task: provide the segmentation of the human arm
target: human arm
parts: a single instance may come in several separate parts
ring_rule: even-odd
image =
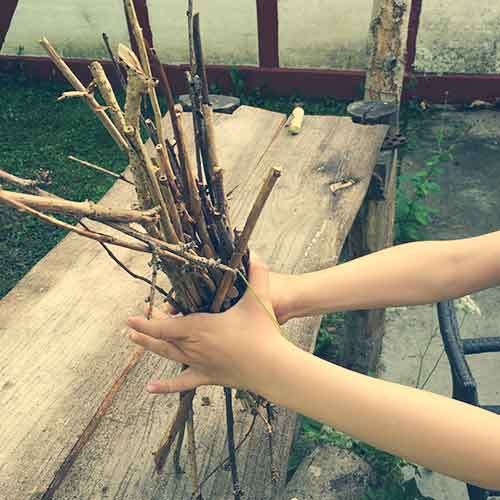
[[[295,276],[271,275],[271,296],[278,319],[282,323],[291,318],[316,315],[343,310],[377,309],[392,306],[425,304],[458,297],[500,284],[500,231],[477,237],[450,241],[434,241],[410,243],[389,248],[321,271]]]
[[[235,306],[224,314],[202,314],[173,318],[164,317],[150,321],[133,317],[128,324],[137,331],[130,336],[132,341],[163,356],[191,366],[176,378],[152,382],[147,388],[154,393],[169,393],[187,390],[202,385],[223,385],[249,390],[262,395],[271,401],[320,421],[363,441],[413,462],[464,481],[493,489],[500,488],[500,456],[490,451],[500,448],[500,418],[481,409],[431,393],[358,374],[326,362],[294,346],[281,335],[273,317],[267,272],[262,264],[252,261],[250,272],[251,286],[261,300],[255,300],[251,291]]]

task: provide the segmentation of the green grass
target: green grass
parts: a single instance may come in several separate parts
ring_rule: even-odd
[[[128,162],[84,102],[79,99],[69,99],[57,103],[57,97],[70,87],[59,82],[43,82],[30,80],[24,77],[21,69],[16,75],[0,75],[0,132],[2,139],[0,143],[0,168],[21,177],[36,178],[38,171],[42,169],[50,172],[53,182],[47,189],[56,194],[72,200],[99,200],[112,185],[113,179],[81,167],[67,160],[68,154],[99,164],[120,173]],[[26,273],[65,236],[66,232],[41,222],[32,217],[0,205],[0,224],[2,228],[0,240],[0,298],[7,294]],[[241,84],[235,83],[235,94],[240,96],[242,103],[288,114],[296,102],[302,102],[308,114],[344,114],[346,105],[330,99],[312,99],[265,97],[263,92],[244,93]]]
[[[29,81],[24,78],[0,75],[0,168],[22,177],[34,178],[40,169],[49,170],[54,181],[48,189],[55,194],[79,201],[87,199],[98,201],[112,185],[113,180],[68,161],[67,156],[71,154],[103,165],[117,172],[123,170],[127,163],[123,155],[114,144],[85,103],[77,99],[56,102],[57,96],[69,87],[58,83]],[[0,276],[0,298],[9,292],[21,277],[25,274],[64,236],[65,232],[41,222],[30,216],[18,213],[11,209],[0,205]]]
[[[102,165],[119,173],[126,167],[126,160],[83,101],[76,99],[69,99],[57,103],[56,98],[69,86],[56,82],[31,81],[23,77],[21,69],[16,75],[0,75],[0,129],[2,140],[0,144],[0,167],[22,177],[33,178],[40,169],[49,170],[53,178],[53,183],[48,189],[54,193],[75,200],[99,200],[112,185],[112,179],[69,162],[66,157],[71,154]],[[65,232],[37,221],[33,218],[0,206],[0,223],[3,230],[0,237],[0,298],[13,288],[19,279],[27,272],[64,236]],[[296,103],[300,103],[310,115],[345,115],[347,103],[328,98],[310,99],[299,96],[285,97],[268,97],[265,89],[248,91],[238,71],[233,71],[233,94],[239,97],[243,104],[289,114]],[[418,124],[421,114],[414,106],[408,105],[402,113],[402,124],[411,134],[411,148],[418,142]]]

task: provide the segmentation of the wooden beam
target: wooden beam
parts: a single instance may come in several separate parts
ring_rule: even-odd
[[[2,4],[0,8],[0,50],[1,50],[6,37],[8,32],[15,12],[18,5],[18,0],[3,0]]]
[[[388,134],[395,134],[399,132],[399,109],[405,77],[407,39],[411,0],[374,0],[371,25],[370,54],[365,91],[365,100],[397,103],[398,111],[391,120]],[[398,156],[397,149],[379,154],[377,166],[385,176],[385,194],[383,200],[374,200],[366,199],[353,227],[350,237],[350,252],[353,259],[383,249],[393,244],[394,233],[396,178]],[[385,310],[375,310],[373,311],[361,311],[349,314],[347,318],[349,333],[346,337],[345,362],[347,367],[363,373],[372,373],[376,370],[385,328]]]
[[[404,79],[408,28],[411,0],[374,0],[372,18],[370,25],[371,38],[370,43],[370,56],[366,80],[365,95],[365,100],[385,100],[391,102],[398,102],[402,93],[402,88]]]
[[[409,22],[408,35],[407,49],[406,66],[406,70],[407,74],[411,74],[413,71],[413,67],[415,60],[416,54],[417,40],[420,23],[420,20],[422,8],[422,4],[423,0],[412,0],[411,5],[411,9]]]
[[[259,63],[260,67],[275,68],[279,67],[279,32],[278,9],[278,0],[256,0],[257,13],[258,31],[259,55]]]

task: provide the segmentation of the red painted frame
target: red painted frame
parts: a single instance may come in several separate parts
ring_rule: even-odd
[[[314,97],[330,97],[340,100],[352,100],[361,98],[365,75],[364,71],[354,70],[350,71],[310,69],[279,68],[278,22],[278,0],[256,0],[259,41],[259,67],[245,66],[238,67],[249,89],[259,88],[271,95],[300,95]],[[432,102],[465,103],[477,99],[492,101],[500,97],[500,75],[447,74],[443,75],[416,73],[412,74],[420,16],[423,0],[413,0],[409,24],[409,31],[407,51],[407,75],[404,95],[404,99],[419,97]],[[0,56],[0,71],[14,71],[21,66],[25,74],[42,79],[62,79],[49,59],[45,57]],[[208,68],[209,81],[225,91],[230,91],[232,87],[230,74],[231,66],[213,65]],[[153,47],[153,36],[149,20],[146,0],[133,0],[147,40]],[[0,16],[0,35],[5,35],[17,5],[18,0],[3,0]],[[185,65],[171,65],[166,67],[176,93],[186,92],[183,72],[187,69]],[[70,59],[66,61],[84,82],[90,81],[87,59]],[[104,61],[104,65],[108,66],[110,62]]]
[[[2,47],[9,29],[10,25],[18,4],[18,0],[2,0],[2,5],[0,19],[0,50]]]
[[[329,97],[341,100],[354,100],[362,98],[365,75],[365,71],[341,71],[306,69],[276,68],[264,68],[240,65],[239,69],[248,89],[260,89],[267,94],[284,96],[299,95],[314,97]],[[406,88],[403,99],[421,98],[431,102],[465,103],[478,99],[492,102],[500,97],[500,75],[481,75],[451,74],[443,75],[416,73],[406,79]],[[12,56],[0,56],[0,72],[12,72],[21,67],[25,74],[38,79],[63,79],[50,60],[44,57]],[[208,69],[208,77],[211,84],[215,84],[223,91],[228,92],[232,91],[231,66],[219,65],[210,65]],[[188,69],[186,65],[165,65],[175,94],[186,92],[184,72]],[[68,64],[84,83],[92,81],[88,66],[90,61],[86,59],[65,59]],[[109,61],[102,61],[110,76],[113,74]]]
[[[273,68],[279,67],[279,33],[278,10],[278,0],[256,0],[258,28],[259,58],[259,63],[260,67]]]
[[[423,0],[411,0],[411,9],[409,23],[407,43],[406,68],[407,73],[412,73],[416,55],[417,40],[422,9]]]

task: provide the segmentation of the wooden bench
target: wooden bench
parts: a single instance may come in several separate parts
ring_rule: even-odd
[[[170,458],[162,474],[155,472],[152,456],[176,408],[177,396],[152,397],[143,389],[150,378],[172,376],[180,367],[154,355],[137,353],[125,337],[127,315],[138,312],[148,292],[147,286],[131,278],[111,262],[99,245],[71,234],[52,250],[0,303],[0,404],[3,412],[0,427],[0,498],[11,500],[42,499],[190,499],[192,488],[188,474],[175,475]],[[300,273],[334,265],[365,196],[379,151],[388,128],[384,125],[367,126],[353,124],[349,118],[306,116],[301,134],[292,137],[284,127],[285,115],[243,106],[232,115],[216,115],[216,132],[228,190],[235,189],[231,206],[232,220],[241,224],[268,167],[278,163],[285,171],[258,225],[251,246],[268,261],[274,271]],[[200,474],[202,478],[226,457],[223,399],[221,388],[201,388],[196,399],[195,416]],[[240,476],[246,499],[272,499],[273,492],[265,430],[258,420],[251,436],[238,453]],[[279,487],[284,483],[296,416],[280,408],[275,430],[275,461],[280,473]],[[286,335],[304,349],[312,351],[321,318],[308,318],[290,322],[285,328]],[[206,484],[202,492],[206,500],[231,498],[231,473],[221,469]],[[102,201],[111,206],[127,206],[135,196],[129,185],[118,181]],[[122,249],[116,251],[132,270],[144,271],[147,257]],[[253,417],[237,411],[236,442],[247,430]],[[331,192],[331,184],[348,179],[354,180],[351,186]],[[202,397],[209,397],[210,406],[202,404]]]

